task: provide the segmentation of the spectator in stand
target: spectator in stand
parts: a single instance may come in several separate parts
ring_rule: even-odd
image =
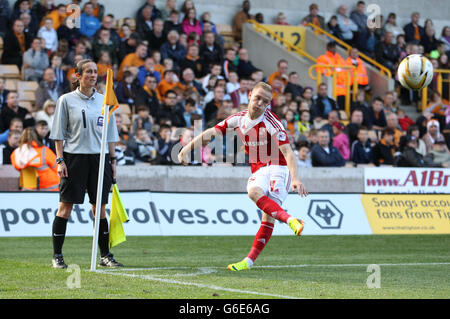
[[[62,4],[59,4],[58,6],[46,14],[45,18],[51,18],[53,22],[53,27],[56,31],[57,30],[63,25],[63,21],[68,17],[66,6],[67,5]],[[42,21],[42,20],[43,19],[39,20]]]
[[[117,48],[111,39],[110,30],[101,28],[99,32],[99,37],[93,41],[93,47],[92,45],[94,61],[98,62],[102,53],[106,51],[110,57],[112,66],[114,70],[118,69],[119,62],[117,54]]]
[[[367,70],[364,63],[360,57],[359,59],[359,52],[357,48],[351,48],[350,53],[348,57],[345,62],[346,62],[346,64],[354,66],[356,69],[351,71],[350,78],[350,86],[352,86],[354,81],[353,72],[356,72],[356,77],[359,88],[362,89],[366,88],[369,84],[369,80]]]
[[[281,77],[284,86],[286,86],[288,82],[288,63],[286,60],[282,59],[278,61],[277,66],[277,71],[274,72],[268,77],[267,82],[270,85],[272,85],[275,78],[277,77]]]
[[[369,106],[365,99],[365,91],[359,89],[356,96],[356,100],[351,102],[350,112],[352,113],[354,109],[359,109],[363,114],[363,125],[368,127],[369,126],[370,126],[368,122],[368,114]]]
[[[0,135],[0,144],[6,143],[8,139],[8,135],[10,131],[19,131],[20,135],[22,133],[23,129],[23,121],[19,118],[14,118],[10,121],[10,125],[9,128],[2,133]],[[1,157],[1,153],[0,155]],[[0,162],[1,164],[1,160]]]
[[[171,31],[174,30],[178,32],[178,34],[182,33],[182,29],[180,21],[180,12],[176,10],[172,10],[168,18],[164,20],[164,33],[167,34]]]
[[[237,70],[239,78],[244,77],[250,77],[252,73],[252,72],[256,70],[256,68],[249,59],[248,52],[249,51],[245,48],[240,48],[238,52],[238,58],[239,56]]]
[[[15,20],[12,24],[12,30],[7,32],[3,40],[4,43],[3,48],[2,60],[2,64],[13,64],[17,65],[20,71],[22,66],[22,62],[23,54],[28,50],[30,46],[31,40],[28,35],[24,33],[24,23],[20,20]]]
[[[308,110],[301,110],[299,116],[299,120],[297,123],[299,133],[305,136],[308,134],[311,129],[311,118],[310,111]]]
[[[383,99],[380,97],[375,97],[372,102],[372,104],[369,108],[368,113],[368,122],[371,129],[378,130],[383,130],[386,126],[387,125],[386,118],[384,111]]]
[[[277,15],[275,24],[280,25],[289,26],[289,23],[287,22],[287,18],[285,14],[283,12],[279,12]]]
[[[197,44],[190,44],[187,49],[187,53],[185,57],[180,63],[180,71],[182,72],[185,68],[190,68],[194,70],[195,76],[198,79],[202,78],[205,75],[203,63],[199,56],[199,48]]]
[[[173,90],[177,85],[179,81],[174,71],[172,70],[166,70],[163,75],[163,78],[157,87],[159,94],[163,101],[165,100],[166,92],[170,91],[168,90]]]
[[[333,110],[328,114],[327,123],[324,124],[320,123],[319,128],[328,130],[330,138],[331,139],[333,139],[335,135],[334,136],[334,131],[333,127],[334,123],[339,122],[340,120],[339,112],[337,110]]]
[[[368,131],[366,127],[363,126],[358,129],[357,139],[351,145],[351,161],[356,164],[373,164],[373,149],[371,145],[371,142],[368,135]]]
[[[6,89],[5,86],[6,83],[4,78],[0,78],[0,112],[3,107],[6,106],[7,96],[9,92],[10,91]]]
[[[368,32],[367,23],[368,18],[364,11],[366,6],[364,1],[358,1],[356,6],[356,10],[353,11],[350,16],[351,20],[357,25],[357,31],[354,43],[359,50],[364,50],[367,39]]]
[[[389,14],[387,20],[383,28],[385,32],[391,32],[393,35],[395,40],[399,35],[403,35],[406,33],[405,32],[401,27],[397,25],[396,20],[396,14],[392,12],[390,13]],[[393,43],[396,44],[396,42],[397,41],[393,40]]]
[[[345,129],[344,125],[337,121],[332,124],[333,136],[334,134],[332,145],[338,150],[341,155],[343,159],[347,161],[350,160],[350,148],[348,136],[344,133],[344,129]]]
[[[141,39],[145,40],[149,39],[151,31],[153,28],[152,7],[148,5],[145,5],[142,10],[141,13],[141,19],[137,20],[136,25],[136,32],[140,35]]]
[[[52,150],[54,153],[56,152],[54,140],[49,139],[50,131],[49,126],[46,120],[40,120],[40,121],[36,121],[36,124],[34,128],[34,131],[36,135],[38,142]]]
[[[143,19],[143,12],[144,8],[149,7],[150,7],[151,11],[151,19],[153,20],[157,18],[161,18],[161,11],[157,8],[155,4],[155,0],[146,0],[146,1],[138,10],[136,16],[136,23],[137,23]]]
[[[201,115],[201,111],[197,108],[195,100],[191,98],[187,98],[185,102],[184,109],[184,114],[183,112],[185,123],[186,123],[186,127],[192,127],[191,120],[192,118],[196,119],[192,115],[196,114],[200,116],[200,119],[202,119]]]
[[[161,19],[164,21],[168,20],[169,17],[171,12],[177,10],[177,5],[176,0],[166,0],[166,3],[164,7],[160,9],[161,13]]]
[[[129,54],[123,59],[117,76],[117,80],[121,80],[123,76],[123,72],[127,70],[129,70],[133,68],[137,68],[137,69],[145,64],[144,60],[147,55],[147,46],[143,43],[139,43],[141,44],[138,44],[134,53]]]
[[[137,115],[134,120],[131,127],[131,134],[133,137],[136,133],[138,129],[144,128],[147,132],[150,137],[153,137],[152,129],[154,121],[153,117],[150,115],[149,108],[145,105],[138,105],[137,108],[137,112],[136,110]]]
[[[354,32],[358,32],[358,27],[353,21],[353,20],[347,17],[347,7],[344,5],[342,5],[338,7],[337,14],[337,21],[339,28],[341,32],[341,36],[344,41],[351,45],[353,45],[354,41]]]
[[[31,43],[31,47],[24,53],[23,58],[23,67],[24,77],[25,81],[34,81],[39,82],[42,78],[45,69],[49,67],[49,61],[47,53],[42,50],[40,38],[34,38]]]
[[[431,156],[423,156],[416,151],[417,145],[417,137],[409,135],[406,138],[406,144],[401,154],[397,160],[397,166],[402,167],[442,167],[442,165],[434,162]]]
[[[46,100],[43,106],[43,109],[37,112],[36,113],[34,117],[36,122],[45,121],[47,124],[49,129],[51,128],[53,123],[54,115],[56,108],[56,102],[50,99]]]
[[[20,19],[23,23],[24,25],[24,33],[28,35],[30,39],[36,37],[38,30],[38,26],[33,24],[31,15],[28,13],[25,12],[20,15]]]
[[[20,17],[23,13],[27,13],[31,16],[31,20],[30,24],[34,26],[35,27],[37,27],[41,21],[40,20],[39,22],[34,9],[34,7],[32,11],[32,5],[31,1],[27,0],[19,0],[15,3],[11,17],[10,17],[12,22],[13,21],[17,19],[20,19]]]
[[[148,47],[149,52],[151,52],[155,50],[159,51],[162,45],[166,40],[166,35],[164,32],[164,22],[161,18],[156,18],[153,22],[153,28],[150,33],[148,39],[149,44]]]
[[[328,90],[327,84],[321,83],[319,86],[317,96],[313,100],[313,106],[311,107],[311,111],[313,119],[321,120],[322,119],[327,118],[329,113],[333,110],[338,110],[336,101],[329,97],[327,92]]]
[[[94,11],[93,4],[89,2],[84,4],[83,12],[80,17],[80,33],[85,36],[87,36],[91,40],[97,31],[97,30],[101,28],[101,24],[99,20],[94,15]]]
[[[439,43],[435,36],[435,30],[434,26],[430,25],[424,29],[424,35],[421,39],[420,43],[424,48],[424,53],[428,55],[430,52],[437,49]]]
[[[184,18],[181,24],[182,30],[185,34],[189,35],[192,31],[200,36],[202,35],[202,30],[200,22],[196,17],[196,12],[195,8],[191,8],[187,10],[187,13]]]
[[[394,145],[394,131],[389,128],[385,128],[382,132],[381,138],[379,142],[374,146],[373,151],[373,161],[376,166],[385,165],[394,165],[395,163],[394,155],[395,151]]]
[[[45,48],[49,53],[50,54],[57,51],[58,45],[58,36],[54,28],[53,27],[53,20],[50,18],[45,18],[44,21],[44,25],[40,28],[38,32],[38,36],[39,38],[43,38],[45,41]]]
[[[427,155],[432,149],[432,147],[434,143],[438,140],[442,138],[442,135],[440,131],[440,123],[436,119],[432,119],[427,122],[427,132],[422,138],[426,145]]]
[[[332,15],[326,25],[326,29],[330,34],[339,39],[342,39],[342,32],[338,24],[338,20],[336,15]]]
[[[301,21],[301,24],[304,25],[308,23],[310,23],[319,27],[323,29],[326,29],[324,17],[318,14],[319,9],[317,4],[314,3],[309,6],[309,15],[305,16]]]
[[[182,21],[187,14],[187,11],[192,8],[195,8],[195,5],[193,0],[185,0],[182,5],[180,9],[180,15],[181,13],[180,20]]]
[[[125,71],[123,75],[123,79],[116,84],[115,92],[117,99],[120,104],[127,104],[131,107],[134,105],[139,87],[140,87],[132,73],[129,71]]]
[[[411,22],[404,27],[405,39],[406,43],[412,43],[419,44],[424,36],[425,36],[424,28],[423,27],[419,25],[420,14],[417,12],[413,12],[411,15]]]
[[[161,56],[163,60],[169,58],[173,60],[174,65],[175,69],[179,67],[179,63],[185,58],[186,54],[186,48],[182,46],[179,42],[180,37],[177,31],[173,30],[168,33],[167,37],[167,41],[161,45]]]
[[[222,87],[217,85],[214,89],[214,98],[210,102],[205,105],[204,110],[204,116],[205,122],[209,122],[211,120],[216,118],[218,110],[221,108],[225,93],[225,89]]]
[[[206,75],[203,79],[203,84],[202,82],[203,87],[206,92],[210,91],[211,90],[206,88],[210,85],[210,78],[214,76],[217,80],[222,79],[224,79],[222,75],[221,74],[222,67],[221,64],[217,63],[215,63],[211,65],[210,69],[210,73]],[[215,83],[214,86],[212,87],[215,87]]]
[[[62,87],[64,92],[67,92],[70,88],[69,89],[69,84],[67,78],[67,72],[63,69],[62,62],[62,57],[57,53],[56,53],[51,56],[50,61],[50,67],[54,70],[57,83],[60,87]]]
[[[450,28],[449,26],[445,26],[442,30],[441,36],[440,40],[444,43],[445,47],[445,52],[450,52]]]
[[[150,75],[154,76],[157,80],[159,83],[161,80],[161,74],[157,71],[155,69],[154,65],[154,61],[152,57],[147,56],[144,61],[144,65],[143,65],[139,67],[139,71],[137,75],[137,79],[138,79],[140,85],[142,86],[146,83],[145,82],[146,77]]]
[[[215,34],[212,32],[204,32],[204,43],[201,44],[200,49],[200,57],[204,64],[203,66],[205,70],[205,72],[209,73],[212,65],[217,63],[221,64],[224,56],[223,49],[220,45],[215,42]]]
[[[6,34],[8,30],[8,23],[11,15],[11,11],[10,7],[9,2],[8,0],[1,0],[0,3],[0,36],[4,39]]]
[[[15,92],[10,92],[7,96],[7,104],[1,109],[0,116],[0,132],[4,132],[10,125],[11,120],[16,117],[20,118],[23,122],[24,128],[34,126],[35,121],[30,112],[25,108],[19,106],[18,94]]]
[[[250,94],[249,86],[249,82],[248,78],[240,78],[239,83],[239,89],[236,90],[230,93],[230,96],[233,103],[233,108],[238,109],[240,105],[249,103],[249,92]]]
[[[178,83],[178,87],[180,87],[183,91],[183,93],[187,91],[187,90],[191,90],[198,93],[202,96],[206,95],[206,93],[203,89],[201,83],[196,80],[195,81],[195,76],[194,71],[190,68],[185,68],[182,73],[180,82]]]
[[[223,61],[222,74],[227,81],[229,81],[229,76],[230,72],[235,72],[237,71],[237,67],[234,63],[234,61],[236,57],[236,52],[233,48],[229,48],[225,50],[225,55]]]
[[[401,127],[402,131],[406,132],[408,130],[409,126],[414,125],[415,123],[412,119],[407,116],[403,109],[398,108],[397,113],[399,126]]]
[[[115,28],[115,20],[114,15],[110,14],[107,15],[102,18],[101,23],[101,27],[96,33],[94,37],[94,41],[96,40],[95,39],[99,38],[100,32],[104,29],[109,30],[110,35],[110,39],[113,43],[116,48],[116,50],[118,49],[121,43],[121,38],[119,34]],[[127,24],[128,28],[128,37],[131,33],[131,31],[128,25]]]
[[[40,110],[42,109],[45,102],[49,99],[54,100],[52,101],[57,101],[58,99],[64,92],[63,88],[58,85],[56,81],[55,73],[52,68],[47,68],[44,72],[43,79],[40,83],[38,88],[35,92],[35,96],[36,100],[35,104],[37,109]]]
[[[0,165],[10,165],[11,163],[11,156],[14,151],[19,145],[19,141],[22,133],[20,131],[16,130],[9,130],[8,134],[7,135],[7,141],[1,144],[0,145]]]
[[[247,22],[249,19],[253,19],[254,17],[250,14],[251,4],[250,6],[250,1],[246,0],[242,2],[242,10],[236,13],[233,20],[233,31],[235,40],[239,42],[240,41],[242,40],[242,32],[243,24]]]
[[[240,85],[239,84],[239,78],[236,71],[231,71],[229,76],[229,80],[226,84],[226,92],[231,95],[231,93],[239,89]]]
[[[294,71],[293,71],[289,73],[288,80],[287,84],[284,90],[284,93],[291,93],[292,99],[298,102],[303,92],[303,87],[299,85],[299,76],[298,72]]]
[[[132,153],[135,159],[136,163],[152,163],[156,159],[157,155],[156,146],[154,141],[149,135],[145,128],[138,128],[134,137],[129,140],[127,144],[127,150]]]
[[[151,116],[155,119],[157,119],[160,106],[160,101],[161,99],[157,89],[157,81],[156,77],[152,75],[146,76],[144,85],[137,90],[135,104],[138,105],[146,105],[149,110]]]
[[[186,125],[184,118],[184,110],[183,106],[177,103],[177,93],[173,90],[168,90],[165,94],[165,103],[161,107],[159,111],[158,117],[158,121],[165,118],[170,120],[173,126],[178,127],[185,127]]]
[[[118,57],[120,61],[124,61],[123,60],[127,55],[135,52],[137,47],[140,43],[140,37],[138,33],[134,32],[126,39],[127,40],[122,41],[119,47]]]
[[[309,157],[309,152],[310,150],[307,141],[303,141],[298,144],[297,149],[297,163],[299,168],[309,168],[313,166]]]
[[[350,122],[346,127],[345,131],[349,138],[349,144],[352,145],[357,139],[357,135],[360,128],[362,127],[363,123],[363,113],[360,109],[356,108],[357,109],[353,109],[351,113]]]
[[[375,52],[376,60],[389,69],[393,74],[398,66],[401,50],[398,46],[393,44],[393,35],[391,32],[387,32],[384,37],[384,41],[380,43],[377,47]]]
[[[410,125],[407,130],[407,135],[411,135],[416,137],[418,142],[418,146],[415,150],[423,156],[426,156],[427,154],[427,150],[425,142],[420,137],[420,132],[418,126],[414,124],[415,125]],[[405,142],[403,141],[401,141],[401,144]],[[406,136],[401,137],[404,139],[405,137]]]
[[[159,160],[159,164],[162,165],[169,165],[173,164],[173,162],[171,156],[171,152],[173,147],[175,146],[176,142],[171,140],[171,130],[170,126],[163,124],[161,124],[159,130],[159,137],[157,141],[157,149]]]
[[[82,59],[89,59],[90,57],[91,56],[87,53],[87,49],[86,46],[82,41],[78,41],[74,48],[67,55],[65,59],[63,59],[63,64],[66,65],[71,66],[75,65],[75,56],[80,55],[82,56]]]
[[[430,155],[435,163],[442,166],[443,167],[450,167],[450,152],[447,147],[445,140],[443,138],[439,140],[438,140],[434,143],[431,152],[430,150]]]
[[[342,157],[337,149],[330,144],[330,138],[328,130],[324,129],[320,129],[318,132],[318,144],[314,145],[311,150],[311,158],[313,167],[341,167],[345,165],[345,161]]]
[[[93,7],[93,15],[100,21],[102,21],[103,18],[105,13],[105,9],[103,5],[98,2],[100,1],[96,0],[91,0],[88,2],[92,3]]]
[[[385,113],[396,113],[397,111],[397,106],[395,102],[395,92],[393,91],[387,91],[385,95],[383,100],[384,108]]]

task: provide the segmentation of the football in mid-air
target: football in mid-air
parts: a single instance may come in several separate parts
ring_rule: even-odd
[[[408,89],[416,90],[420,90],[429,85],[432,80],[433,76],[433,65],[427,58],[422,55],[418,54],[413,54],[404,58],[399,65],[397,73],[398,79],[402,86]]]

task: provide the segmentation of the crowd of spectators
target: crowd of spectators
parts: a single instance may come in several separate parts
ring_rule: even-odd
[[[124,18],[118,27],[115,19],[99,1],[92,0],[83,4],[77,0],[71,2],[82,6],[79,28],[67,17],[66,4],[57,4],[52,0],[17,0],[11,9],[7,1],[0,0],[0,35],[4,40],[2,64],[16,64],[26,80],[39,82],[34,107],[30,110],[20,106],[17,92],[7,92],[4,79],[0,78],[0,164],[11,164],[11,153],[18,147],[21,134],[28,127],[34,128],[39,144],[54,150],[54,143],[48,138],[58,97],[71,90],[71,83],[75,80],[74,65],[83,59],[92,59],[97,63],[99,77],[98,90],[103,93],[108,67],[114,70],[115,90],[119,103],[129,106],[131,113],[118,113],[115,118],[120,137],[116,150],[119,165],[142,163],[169,165],[174,164],[171,152],[177,143],[186,144],[193,138],[195,129],[209,128],[231,115],[247,108],[249,92],[258,81],[266,81],[273,86],[274,97],[270,107],[282,122],[298,155],[300,167],[373,165],[424,166],[448,167],[450,163],[448,130],[450,117],[447,91],[441,95],[435,90],[431,90],[430,104],[416,122],[410,119],[400,107],[406,103],[402,99],[417,98],[408,91],[390,91],[379,97],[369,95],[371,90],[360,90],[347,119],[343,112],[342,103],[329,96],[327,84],[323,83],[317,88],[304,87],[300,81],[303,76],[290,68],[286,60],[275,61],[278,70],[272,74],[266,74],[249,60],[248,51],[240,44],[242,24],[251,18],[263,23],[263,14],[251,14],[250,1],[245,1],[233,20],[235,42],[225,42],[209,12],[198,13],[193,0],[185,0],[179,7],[176,1],[168,0],[164,7],[158,8],[153,0],[146,0],[133,18]],[[375,58],[393,71],[402,57],[412,53],[423,53],[429,56],[435,67],[448,68],[448,56],[450,48],[450,27],[445,27],[439,40],[435,36],[433,22],[429,19],[424,27],[418,25],[419,13],[413,13],[410,23],[403,28],[397,27],[394,12],[380,28],[367,28],[364,2],[359,1],[350,15],[346,6],[341,6],[327,24],[315,3],[309,6],[310,14],[297,23],[318,25],[354,47],[345,63],[361,65],[357,52],[363,52]],[[208,165],[216,158],[210,148],[204,147],[195,165]],[[286,17],[282,12],[274,23],[288,25]],[[329,58],[336,58],[335,44],[329,44]],[[359,85],[370,88],[365,77]]]

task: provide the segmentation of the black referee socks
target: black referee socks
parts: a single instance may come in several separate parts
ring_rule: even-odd
[[[109,239],[108,222],[106,218],[102,219],[100,219],[99,232],[98,245],[99,243],[100,253],[101,257],[102,257],[106,256],[109,252]]]
[[[69,220],[58,216],[55,216],[55,217],[52,228],[52,232],[53,246],[54,254],[61,254],[62,248],[64,241],[66,232],[67,222]]]

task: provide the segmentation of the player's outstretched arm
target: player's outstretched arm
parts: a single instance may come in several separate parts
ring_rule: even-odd
[[[198,147],[205,146],[206,146],[217,133],[217,132],[214,127],[213,127],[204,131],[199,135],[197,136],[190,142],[182,148],[178,155],[178,159],[181,164],[185,165],[189,164],[190,160],[190,155],[192,151]]]
[[[280,146],[280,150],[284,156],[286,160],[288,168],[290,172],[292,179],[292,188],[295,192],[296,190],[300,196],[306,196],[309,194],[308,193],[305,186],[304,185],[300,180],[298,176],[298,165],[295,154],[294,153],[290,145],[289,144],[285,144]]]

